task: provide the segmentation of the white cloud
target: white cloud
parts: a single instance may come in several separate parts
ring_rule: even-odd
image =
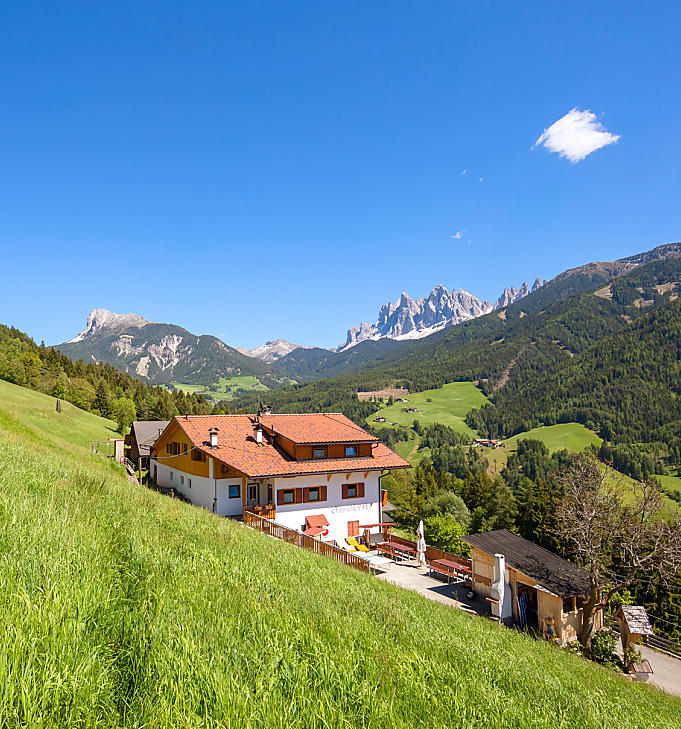
[[[569,159],[573,163],[577,163],[596,150],[616,142],[620,139],[619,135],[609,133],[598,120],[595,114],[588,110],[584,111],[574,108],[546,129],[537,140],[532,148],[543,145],[551,152],[556,152],[562,157]]]
[[[465,231],[458,231],[453,235],[450,237],[453,239],[459,240],[462,239]]]
[[[462,176],[467,174],[471,171],[468,169],[463,169],[461,173]]]
[[[479,180],[480,184],[481,183],[484,181],[484,177],[480,177]]]

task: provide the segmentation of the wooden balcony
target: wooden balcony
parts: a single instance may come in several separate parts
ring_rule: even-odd
[[[276,514],[276,508],[274,504],[270,504],[268,505],[264,505],[246,506],[243,513],[245,518],[246,512],[271,520],[275,520]]]

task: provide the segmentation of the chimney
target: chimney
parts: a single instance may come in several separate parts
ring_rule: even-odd
[[[491,597],[494,602],[491,603],[492,614],[502,620],[511,617],[512,613],[512,605],[510,585],[506,582],[505,567],[505,556],[502,554],[494,554],[494,580],[491,587]]]
[[[216,427],[210,427],[209,430],[210,446],[214,448],[218,447],[218,433],[219,429]]]

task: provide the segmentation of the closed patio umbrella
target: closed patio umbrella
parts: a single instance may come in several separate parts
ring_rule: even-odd
[[[418,537],[417,542],[417,555],[418,563],[420,567],[426,567],[426,546],[424,528],[423,521],[421,520],[418,527],[417,534]]]

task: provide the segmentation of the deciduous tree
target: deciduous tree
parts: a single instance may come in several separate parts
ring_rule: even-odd
[[[662,512],[662,496],[656,483],[652,481],[637,483],[631,501],[624,501],[622,484],[614,481],[591,454],[583,453],[572,457],[559,476],[565,494],[557,509],[557,534],[568,542],[577,561],[589,571],[591,582],[589,594],[582,610],[582,623],[579,639],[584,646],[590,646],[596,616],[605,609],[614,594],[641,579],[655,579],[669,586],[681,575],[681,529],[678,523],[669,521]]]

